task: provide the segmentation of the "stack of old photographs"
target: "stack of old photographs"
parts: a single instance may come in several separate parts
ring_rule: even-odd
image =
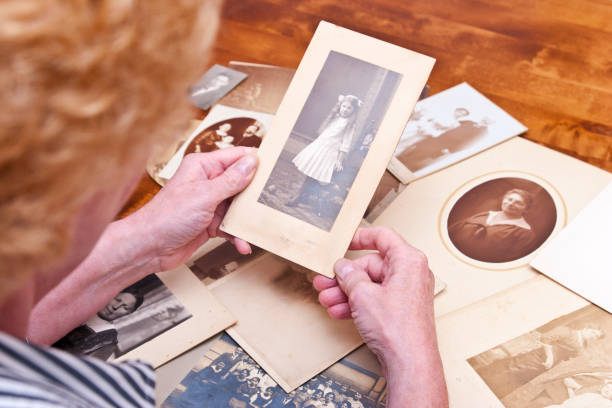
[[[288,394],[280,387],[228,336],[223,336],[213,344],[202,360],[194,367],[162,404],[162,408],[215,407],[244,407],[271,408],[276,407],[293,408],[310,407],[373,408],[386,406],[386,384],[375,356],[367,348],[363,347],[325,370]]]
[[[534,271],[528,264],[569,221],[612,180],[611,174],[518,137],[526,128],[468,84],[463,83],[418,102],[364,216],[370,224],[392,227],[426,253],[432,270],[448,287],[434,299],[439,338],[452,405],[470,407],[477,401],[491,407],[604,406],[612,395],[612,341],[609,315]],[[233,321],[223,328],[240,347],[224,336],[163,403],[166,407],[197,406],[208,400],[209,406],[300,407],[312,406],[355,407],[385,406],[385,384],[376,365],[355,363],[353,351],[363,342],[351,322],[332,321],[318,304],[311,282],[313,273],[255,246],[251,255],[240,256],[230,243],[214,238],[196,252],[182,272],[197,278]],[[205,120],[199,123],[157,163],[157,177],[162,183],[173,175],[185,154],[239,146],[259,146],[266,135],[295,71],[290,69],[254,64],[234,62],[229,66],[249,76],[212,108]],[[294,176],[267,179],[258,197],[259,203],[328,232],[339,212],[328,214],[329,207],[317,208],[322,196],[328,204],[341,192],[338,208],[351,193],[351,186],[333,182],[301,194],[303,182]],[[301,142],[281,145],[274,167],[279,174],[291,167],[319,129],[307,129],[325,122],[329,109],[323,105],[311,110],[316,119],[295,123],[294,139]],[[180,312],[176,301],[158,294],[173,308],[171,321],[178,327],[188,324],[199,310],[189,306]],[[349,154],[367,156],[370,130],[364,121]],[[136,342],[120,344],[113,355],[129,355]],[[167,324],[154,324],[149,331],[171,332]],[[347,96],[330,85],[324,92]],[[140,307],[143,311],[154,300],[145,300]],[[123,323],[116,318],[120,338]],[[139,336],[145,340],[154,336],[148,332]],[[325,58],[345,58],[329,53]],[[388,73],[375,71],[384,79]]]

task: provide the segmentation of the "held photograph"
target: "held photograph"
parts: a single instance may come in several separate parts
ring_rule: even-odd
[[[112,360],[132,350],[192,317],[190,313],[156,275],[150,275],[119,292],[110,302],[82,325],[74,329],[53,345],[54,346],[76,354],[83,354],[93,356],[105,360]]]
[[[196,365],[162,404],[162,408],[215,407],[260,408],[375,408],[384,407],[386,400],[386,381],[379,373],[373,372],[370,367],[363,367],[360,362],[352,361],[351,355],[340,361],[291,392],[287,393],[270,378],[255,361],[227,335],[223,335],[212,347],[200,362]]]
[[[524,334],[468,359],[468,363],[473,368],[506,408],[603,408],[612,406],[612,321],[607,312],[593,305],[588,306],[554,320],[530,332]]]
[[[526,131],[524,126],[468,84],[463,83],[418,102],[396,148],[389,170],[404,184],[441,169],[501,142]]]
[[[216,105],[205,118],[176,151],[157,176],[166,180],[170,179],[176,171],[185,155],[191,153],[210,152],[235,146],[258,147],[268,131],[273,116],[268,114],[228,107],[221,105]]]
[[[376,134],[379,126],[396,91],[402,75],[336,51],[331,51],[290,134],[258,200],[261,203],[327,231],[331,229]]]
[[[482,262],[499,263],[515,261],[532,253],[541,246],[552,233],[557,222],[557,210],[553,199],[546,189],[533,181],[516,177],[504,177],[486,181],[467,191],[453,206],[448,216],[447,225],[449,238],[456,249],[469,258]]]

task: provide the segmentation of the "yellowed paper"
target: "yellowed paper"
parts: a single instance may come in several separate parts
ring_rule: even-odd
[[[544,243],[553,237],[602,189],[611,181],[612,175],[592,166],[520,138],[515,138],[458,164],[410,184],[373,224],[395,228],[408,242],[426,252],[432,272],[447,284],[447,289],[435,298],[436,315],[440,316],[517,285],[538,275],[528,264]],[[484,226],[491,212],[498,216],[505,193],[516,188],[529,190],[533,201],[530,209],[514,224],[500,225],[492,229]]]
[[[432,58],[326,23],[322,22],[308,48],[259,151],[260,165],[254,180],[246,190],[234,200],[221,226],[222,230],[319,273],[333,277],[333,263],[344,254],[382,175],[411,112],[423,88],[434,63]],[[342,104],[352,106],[341,111]]]
[[[267,253],[239,270],[208,286],[212,292],[238,319],[238,323],[227,331],[286,392],[291,391],[359,346],[362,340],[351,320],[338,321],[329,317],[325,308],[319,305],[316,291],[312,288],[312,284],[303,273],[294,271],[287,263]]]

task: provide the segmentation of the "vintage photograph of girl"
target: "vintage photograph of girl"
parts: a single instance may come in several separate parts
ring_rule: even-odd
[[[542,186],[530,180],[511,177],[505,177],[487,181],[466,192],[454,205],[448,217],[448,234],[453,245],[464,255],[481,262],[497,263],[510,262],[525,257],[540,247],[553,231],[557,220],[557,211],[552,197]]]
[[[402,76],[397,73],[332,50],[329,55],[258,200],[262,203],[327,231],[331,229],[374,138]]]

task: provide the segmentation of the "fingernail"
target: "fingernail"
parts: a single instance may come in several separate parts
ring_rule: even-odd
[[[353,266],[349,264],[347,264],[339,267],[336,271],[336,275],[341,279],[343,279],[354,270]]]
[[[243,157],[235,164],[235,168],[241,173],[245,175],[249,175],[253,170],[257,164],[257,158],[253,155],[250,155],[250,154]]]

